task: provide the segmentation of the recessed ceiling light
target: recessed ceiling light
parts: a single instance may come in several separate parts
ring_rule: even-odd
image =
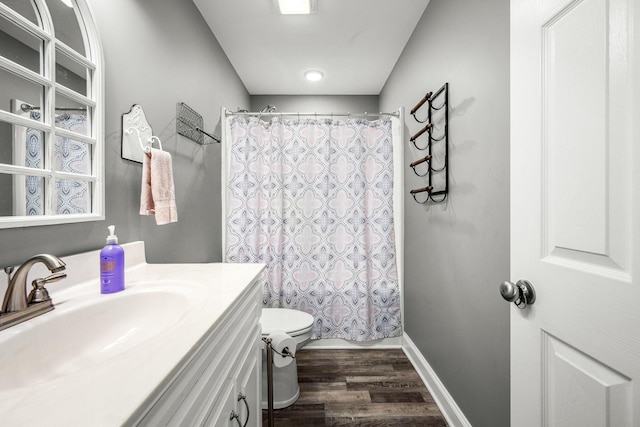
[[[315,13],[317,10],[317,0],[277,0],[278,7],[281,14],[306,14]]]
[[[321,80],[324,76],[324,75],[321,71],[315,70],[310,70],[304,73],[304,75],[307,80],[312,81],[317,81]]]

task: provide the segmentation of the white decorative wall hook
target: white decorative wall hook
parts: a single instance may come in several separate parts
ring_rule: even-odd
[[[147,145],[143,143],[143,139],[139,130],[134,127],[130,127],[124,131],[127,135],[131,135],[135,132],[137,134],[137,138],[141,149],[145,152],[150,152],[150,150],[153,146],[154,141],[157,143],[160,150],[163,151],[162,144],[161,146],[161,141],[158,137],[153,135],[144,141],[149,144]]]
[[[140,105],[134,104],[129,112],[122,114],[122,158],[141,163],[143,159],[143,153],[149,151],[155,140],[158,144],[158,148],[162,149],[159,138],[153,136],[153,131],[146,118],[144,111]]]

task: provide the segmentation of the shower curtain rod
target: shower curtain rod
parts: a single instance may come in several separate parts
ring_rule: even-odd
[[[36,111],[42,109],[38,106],[32,106],[25,103],[21,104],[21,109],[23,112]],[[86,111],[86,108],[57,108],[56,106],[55,111]]]
[[[235,111],[226,111],[226,116],[239,115],[270,116],[308,116],[339,117],[344,116],[351,117],[355,116],[362,117],[373,117],[390,116],[399,117],[399,112],[388,112],[370,113],[366,112],[362,113],[340,112],[321,113],[313,112],[279,112],[275,111],[261,112]]]

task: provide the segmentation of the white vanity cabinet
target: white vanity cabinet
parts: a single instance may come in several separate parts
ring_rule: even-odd
[[[243,293],[225,312],[174,372],[164,387],[149,399],[149,403],[133,424],[141,426],[203,426],[254,427],[262,425],[261,402],[261,331],[260,327],[261,299],[261,289],[254,281]]]
[[[148,264],[145,258],[144,241],[122,244],[125,251],[125,291],[101,295],[99,287],[99,250],[65,257],[67,278],[50,287],[49,291],[56,309],[0,332],[0,426],[40,427],[44,425],[106,427],[121,426],[211,426],[252,427],[261,426],[261,402],[262,349],[260,321],[261,309],[261,289],[256,279],[264,268],[264,264],[212,263],[172,264]],[[39,369],[31,362],[44,353],[48,361]],[[37,264],[32,279],[48,270]]]

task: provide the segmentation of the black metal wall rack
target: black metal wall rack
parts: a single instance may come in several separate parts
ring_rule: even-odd
[[[426,123],[424,127],[410,137],[410,141],[418,150],[427,151],[426,155],[414,161],[409,165],[417,176],[428,178],[427,186],[411,190],[410,193],[416,202],[424,204],[430,201],[436,203],[444,202],[448,194],[448,82],[435,92],[428,92],[412,109],[410,113],[418,123]],[[421,120],[415,114],[427,103],[427,117]],[[422,143],[417,142],[423,134],[427,134],[426,142]],[[416,195],[427,192],[426,198],[421,201]],[[437,174],[444,177],[440,179],[436,179]],[[442,157],[438,165],[434,164]]]

